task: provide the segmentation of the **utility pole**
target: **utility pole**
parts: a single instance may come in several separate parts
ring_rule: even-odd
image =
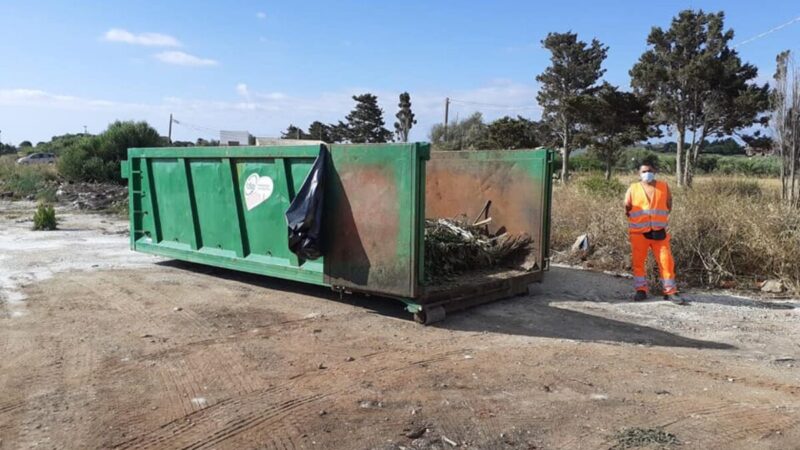
[[[168,135],[168,140],[169,144],[172,144],[171,136],[172,132],[173,116],[171,112],[170,114],[169,122]]]
[[[447,142],[448,121],[449,111],[449,107],[450,101],[449,97],[446,97],[445,106],[444,127],[444,141]]]

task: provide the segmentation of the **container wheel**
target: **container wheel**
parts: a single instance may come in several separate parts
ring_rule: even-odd
[[[439,306],[431,308],[425,308],[421,311],[414,314],[414,319],[417,323],[427,325],[428,325],[445,320],[446,313],[444,307]]]

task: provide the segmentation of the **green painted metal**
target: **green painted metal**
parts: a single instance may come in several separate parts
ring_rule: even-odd
[[[417,294],[424,218],[419,200],[424,190],[424,165],[429,153],[427,144],[378,144],[374,145],[334,145],[330,147],[331,165],[325,188],[326,256],[315,261],[300,261],[288,248],[287,230],[284,213],[302,184],[320,150],[320,146],[147,148],[129,150],[129,159],[122,168],[129,184],[130,198],[131,245],[134,250],[211,265],[355,291],[372,292],[400,298],[414,298]],[[251,175],[272,180],[273,190],[268,199],[252,208],[247,207],[245,185]]]
[[[421,197],[424,190],[424,167],[430,153],[428,144],[375,144],[371,145],[333,145],[331,150],[333,158],[326,194],[325,228],[327,243],[325,273],[327,283],[350,290],[376,293],[402,298],[417,297],[419,289],[419,261],[423,259],[422,244],[424,237],[424,218]]]
[[[284,214],[319,152],[320,145],[310,146],[266,147],[207,147],[130,149],[126,166],[130,196],[131,245],[134,250],[205,264],[321,285],[326,285],[323,272],[324,260],[301,262],[288,248],[288,237]],[[271,179],[273,189],[268,199],[248,210],[243,191],[247,178],[254,175]]]
[[[464,171],[470,176],[503,173],[495,182],[522,184],[536,201],[523,201],[521,207],[533,229],[539,231],[542,256],[546,258],[548,241],[552,153],[545,150],[490,152],[454,152],[449,156],[432,158],[428,144],[330,145],[331,165],[326,177],[324,222],[325,256],[315,261],[301,261],[288,248],[288,237],[284,213],[302,185],[321,146],[131,148],[121,170],[128,181],[132,249],[161,256],[352,291],[373,293],[401,299],[412,313],[424,309],[424,216],[436,215],[441,201],[431,201],[431,193],[464,192],[464,186],[443,184],[442,173]],[[271,179],[272,193],[260,203],[252,203],[252,180]],[[452,164],[449,169],[440,164],[449,158]],[[469,212],[474,206],[470,203],[464,212]]]

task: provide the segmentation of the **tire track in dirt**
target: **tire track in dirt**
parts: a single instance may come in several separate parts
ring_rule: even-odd
[[[256,380],[243,377],[248,372],[241,363],[241,352],[235,348],[235,343],[228,339],[220,339],[232,348],[219,348],[212,346],[198,348],[204,357],[196,357],[187,351],[185,357],[165,359],[159,368],[169,382],[164,384],[167,390],[175,389],[174,401],[181,404],[184,414],[205,407],[205,402],[192,402],[192,399],[205,398],[202,380],[198,379],[197,374],[203,374],[203,378],[217,379],[222,381],[225,386],[236,392],[250,392],[260,387]],[[154,324],[157,314],[143,306],[149,300],[156,299],[161,305],[169,305],[169,297],[151,288],[147,288],[151,283],[146,279],[150,274],[145,272],[138,284],[143,288],[136,291],[124,288],[119,290],[123,295],[114,303],[123,314],[137,316],[138,322]],[[219,335],[219,330],[212,324],[197,314],[183,309],[176,312],[176,317],[191,330],[195,330],[202,335]],[[96,277],[101,292],[114,292],[114,287],[108,280]],[[156,340],[156,344],[168,353],[176,347]],[[153,355],[146,355],[142,358],[153,359]],[[84,286],[90,289],[97,289],[92,286]],[[224,366],[219,363],[224,361]]]
[[[659,359],[656,364],[678,371],[688,372],[710,378],[716,381],[728,383],[732,379],[737,383],[760,389],[769,390],[796,396],[800,396],[800,385],[788,384],[765,380],[758,377],[736,376],[731,373],[723,373],[694,366],[690,367]]]
[[[93,276],[91,284],[81,279],[73,281],[84,290],[93,293],[93,299],[100,298],[105,300],[109,306],[121,314],[122,323],[133,324],[148,324],[147,328],[163,329],[164,325],[160,324],[153,310],[145,307],[147,300],[142,294],[119,283],[114,283],[105,277],[110,274],[114,276],[113,272]],[[186,400],[188,393],[180,378],[175,376],[175,372],[179,370],[170,360],[170,364],[163,365],[157,368],[160,384],[166,397],[172,399],[167,402],[160,402],[159,416],[172,417],[188,414],[193,410],[191,403]],[[108,370],[114,373],[115,377],[124,380],[135,376],[136,367],[130,364],[119,364],[115,361],[108,361]],[[156,339],[151,343],[166,352],[170,347],[160,340]],[[146,284],[144,280],[138,279],[139,273],[131,275],[136,278],[133,282],[139,286]],[[140,359],[151,359],[146,354]]]
[[[259,379],[254,378],[241,362],[243,356],[236,340],[229,339],[225,342],[235,350],[235,354],[229,349],[219,351],[217,355],[211,355],[203,361],[205,366],[198,372],[191,373],[208,373],[220,379],[228,378],[230,386],[236,387],[237,391],[251,392],[262,387]],[[184,308],[177,312],[198,330],[203,333],[221,334],[216,324],[208,320],[193,310]],[[169,301],[169,297],[156,288],[152,287],[152,283],[147,283],[146,292],[154,298],[161,299],[163,303]],[[219,365],[207,363],[211,361],[224,361],[226,366],[220,373]],[[205,350],[217,351],[217,346],[209,346]]]
[[[345,365],[333,367],[323,374],[316,370],[302,373],[313,377],[301,383],[307,386],[325,383],[325,380],[347,380],[337,384],[336,389],[301,397],[294,397],[264,408],[264,397],[279,397],[294,394],[297,376],[293,381],[254,393],[243,393],[239,396],[221,401],[202,410],[195,411],[182,418],[171,421],[150,432],[114,446],[117,449],[143,449],[166,446],[175,447],[182,445],[184,450],[197,450],[214,447],[223,443],[236,447],[234,441],[239,438],[244,439],[255,434],[268,436],[272,439],[271,448],[295,448],[300,437],[304,435],[302,424],[314,423],[314,419],[318,414],[311,405],[342,392],[351,392],[360,381],[353,373],[360,373],[360,365]],[[401,350],[382,352],[382,356],[393,356],[389,358],[380,358],[385,365],[379,368],[371,367],[370,372],[394,372],[450,360],[455,355],[462,355],[470,349],[457,349],[434,354],[426,358],[403,363],[398,368],[394,354],[415,354],[415,350]],[[390,432],[403,424],[381,424],[377,427],[387,429],[376,437],[376,444]],[[466,435],[466,429],[457,433]],[[226,423],[219,429],[219,423]],[[190,438],[195,439],[187,443]]]
[[[709,405],[698,409],[698,398],[670,402],[665,409],[672,414],[681,416],[663,426],[698,436],[708,436],[716,448],[725,448],[734,443],[750,438],[767,435],[774,431],[778,431],[790,429],[800,425],[800,416],[787,412],[782,412],[773,406],[756,406],[748,404],[720,401],[716,401]]]
[[[308,408],[314,403],[326,397],[330,393],[320,393],[297,397],[292,396],[291,383],[283,386],[278,386],[235,398],[224,399],[211,406],[166,423],[156,429],[111,447],[117,449],[143,449],[168,446],[173,448],[198,449],[216,445],[257,427],[268,427],[263,431],[274,438],[285,438],[292,443],[290,426],[288,432],[283,419],[293,414],[297,414],[299,409]],[[289,397],[288,401],[279,397]],[[220,428],[219,423],[225,424]]]

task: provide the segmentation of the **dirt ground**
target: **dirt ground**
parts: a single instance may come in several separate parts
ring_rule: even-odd
[[[565,268],[554,268],[531,294],[453,314],[436,327],[415,325],[397,302],[373,298],[338,296],[325,289],[130,253],[125,222],[114,217],[61,211],[61,232],[29,232],[32,204],[0,202],[0,449],[213,449],[562,449],[623,448],[617,434],[629,428],[662,429],[674,435],[685,449],[800,449],[800,300],[764,301],[722,294],[690,293],[695,303],[684,308],[657,300],[635,304],[628,302],[630,280]]]

